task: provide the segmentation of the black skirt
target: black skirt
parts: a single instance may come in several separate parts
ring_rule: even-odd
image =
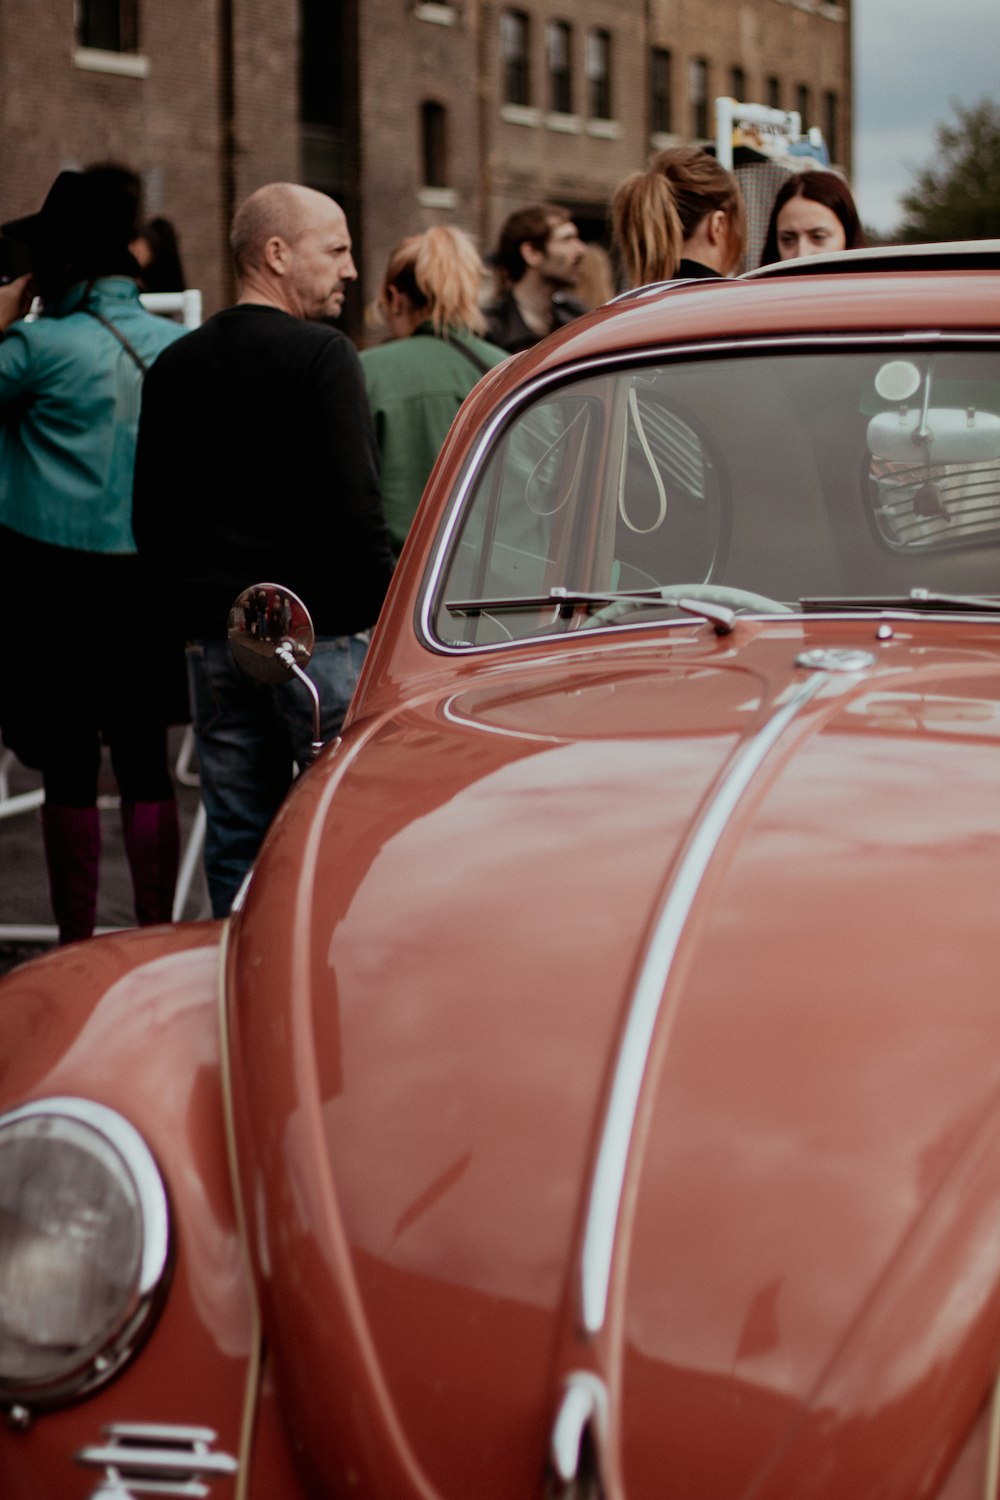
[[[0,651],[0,734],[26,766],[39,767],[42,748],[70,724],[103,735],[122,723],[182,724],[190,719],[183,647],[171,618],[171,600],[161,598],[149,582],[143,561],[136,556],[78,551],[40,542],[0,525],[0,577],[4,594]]]

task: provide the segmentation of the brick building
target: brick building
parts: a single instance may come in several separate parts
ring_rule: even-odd
[[[0,218],[33,211],[58,169],[103,159],[127,160],[142,172],[148,212],[167,214],[178,225],[189,281],[202,287],[208,312],[232,295],[225,236],[233,207],[260,183],[278,178],[300,180],[329,191],[345,205],[356,241],[364,298],[373,295],[387,252],[400,236],[439,221],[462,224],[488,249],[503,218],[516,205],[542,196],[570,206],[588,237],[601,238],[609,197],[617,183],[661,144],[710,138],[718,93],[801,111],[805,124],[822,127],[835,162],[849,172],[851,129],[850,0],[557,0],[428,0],[37,0],[0,0]],[[362,299],[355,297],[347,323],[358,334]]]

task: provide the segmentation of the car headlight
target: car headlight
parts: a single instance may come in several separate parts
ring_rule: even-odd
[[[30,1407],[76,1400],[115,1375],[149,1330],[162,1304],[170,1269],[171,1234],[166,1190],[154,1159],[138,1132],[119,1114],[104,1106],[78,1098],[49,1098],[0,1116],[0,1402]]]

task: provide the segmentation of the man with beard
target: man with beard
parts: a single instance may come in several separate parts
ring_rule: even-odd
[[[567,212],[551,203],[531,204],[512,213],[505,222],[491,259],[505,287],[496,301],[485,309],[488,339],[511,354],[531,347],[550,332],[584,313],[585,305],[567,294],[573,286],[586,250]]]

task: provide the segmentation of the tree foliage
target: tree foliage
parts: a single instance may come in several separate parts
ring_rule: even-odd
[[[985,99],[967,108],[951,102],[958,124],[942,123],[936,127],[936,160],[918,172],[914,187],[900,199],[905,214],[896,238],[911,243],[1000,237],[1000,103]]]

